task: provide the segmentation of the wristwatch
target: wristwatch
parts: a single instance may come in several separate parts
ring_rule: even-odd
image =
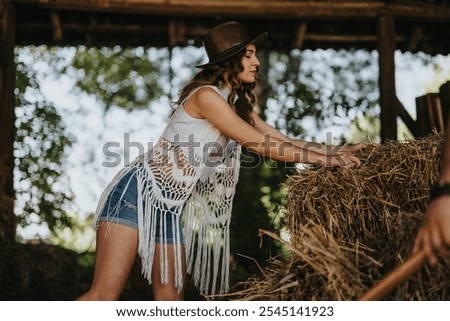
[[[431,189],[430,190],[430,201],[442,195],[450,195],[450,184],[449,182],[439,181],[436,184],[432,185]]]

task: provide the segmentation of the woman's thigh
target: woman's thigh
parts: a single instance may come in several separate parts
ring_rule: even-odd
[[[101,296],[114,300],[118,299],[126,283],[130,271],[133,265],[137,253],[138,241],[138,230],[124,225],[104,222],[98,225],[97,236],[96,258],[93,285],[93,289],[97,290]]]

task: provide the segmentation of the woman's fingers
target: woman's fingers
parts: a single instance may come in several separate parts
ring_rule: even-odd
[[[352,152],[354,152],[367,148],[367,145],[362,143],[358,143],[354,145],[352,145]]]
[[[340,166],[343,167],[347,168],[356,167],[356,168],[361,166],[361,163],[359,158],[358,157],[347,154],[342,154],[341,157],[342,161],[340,162]]]
[[[344,146],[341,150],[340,153],[348,153],[352,154],[356,152],[366,148],[367,146],[366,144],[360,143],[356,143],[356,144]]]

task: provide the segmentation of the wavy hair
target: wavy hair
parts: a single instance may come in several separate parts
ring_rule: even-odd
[[[178,107],[188,96],[193,90],[201,86],[210,85],[220,87],[224,85],[226,81],[231,85],[231,90],[227,99],[228,104],[234,109],[237,115],[245,121],[253,126],[255,121],[250,117],[255,104],[255,95],[251,92],[255,87],[255,83],[242,83],[237,81],[237,75],[244,70],[242,63],[242,59],[246,51],[244,50],[225,60],[212,65],[207,66],[197,73],[188,84],[184,86],[180,92],[179,99],[174,103]],[[228,79],[224,80],[224,75],[226,71],[229,71]]]

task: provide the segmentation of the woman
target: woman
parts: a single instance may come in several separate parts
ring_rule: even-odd
[[[212,29],[205,35],[204,46],[210,60],[207,64],[197,66],[203,69],[182,89],[176,108],[160,139],[154,147],[118,173],[101,196],[97,211],[97,244],[96,265],[92,287],[79,300],[118,300],[138,251],[142,261],[142,272],[152,285],[155,300],[182,300],[187,272],[193,274],[194,282],[203,293],[228,292],[229,225],[231,216],[231,207],[239,172],[239,159],[241,146],[266,157],[281,161],[344,167],[359,166],[361,161],[350,152],[360,149],[363,145],[341,148],[339,153],[329,151],[325,146],[301,141],[293,141],[266,123],[253,111],[255,100],[252,90],[255,86],[260,63],[255,54],[266,38],[267,32],[252,39],[242,25],[236,22],[226,22]]]

